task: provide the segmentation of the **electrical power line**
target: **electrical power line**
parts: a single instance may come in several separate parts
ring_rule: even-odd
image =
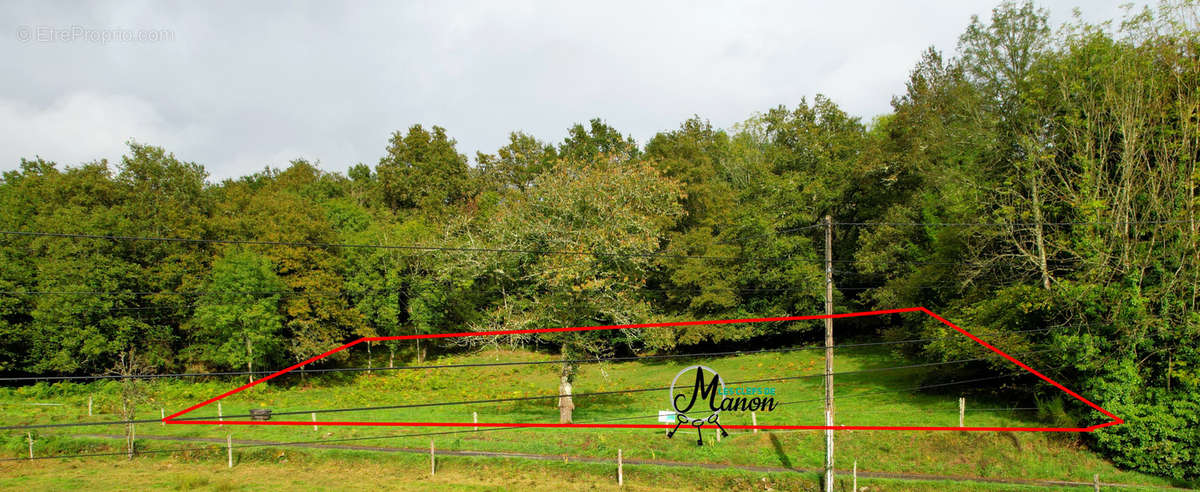
[[[777,262],[799,262],[822,263],[822,259],[788,256],[774,257],[726,256],[671,254],[665,252],[641,253],[622,253],[567,250],[517,249],[509,248],[459,247],[412,245],[394,245],[359,243],[340,243],[213,239],[178,238],[139,236],[129,236],[71,233],[55,233],[28,231],[8,231],[0,230],[0,235],[78,239],[93,239],[160,242],[214,244],[281,246],[320,248],[360,248],[409,250],[434,252],[439,251],[450,252],[517,253],[525,254],[578,256],[644,258],[696,259],[732,261]],[[883,261],[861,260],[834,260],[835,264],[928,265],[959,265],[959,262]]]
[[[300,441],[274,442],[228,446],[234,449],[333,443],[344,442],[378,440],[417,437],[427,437],[445,435],[480,433],[508,430],[528,429],[524,427],[488,427],[480,429],[460,430],[386,435],[382,436],[368,436]],[[181,452],[221,450],[224,446],[215,446],[161,449],[138,451],[135,454],[159,454]],[[53,459],[62,459],[109,456],[128,456],[128,451],[120,452],[94,453],[67,455],[37,456],[32,460]],[[634,416],[602,419],[582,423],[590,424],[647,418],[643,416]],[[26,461],[30,458],[2,458],[0,462],[9,461]],[[136,423],[150,423],[137,421]]]
[[[364,295],[368,292],[396,292],[383,289],[372,289],[364,291],[192,291],[32,291],[0,291],[0,295],[16,296],[84,296],[107,297],[134,296],[153,296],[157,295],[168,296],[232,296],[279,295],[283,297],[348,297]],[[702,293],[706,291],[728,291],[748,293],[753,292],[805,292],[815,290],[811,288],[788,287],[772,288],[748,288],[713,286],[700,287],[655,288],[647,287],[636,287],[628,290],[635,292],[641,291],[656,292],[685,292]],[[879,286],[851,286],[837,287],[843,289],[863,289],[875,288]],[[955,281],[921,285],[959,285]],[[590,288],[582,291],[606,291],[612,289]],[[194,306],[200,304],[195,302],[190,304],[181,304],[177,306]],[[207,303],[211,305],[222,305],[222,303]]]
[[[656,355],[610,357],[599,357],[583,359],[557,359],[538,361],[517,361],[416,366],[330,368],[314,369],[297,369],[295,373],[310,374],[350,372],[363,372],[492,367],[573,363],[592,363],[665,359],[748,355],[809,350],[824,350],[825,346],[807,345],[805,346],[768,349]],[[151,379],[197,377],[215,377],[261,375],[273,374],[278,370],[265,370],[263,371],[232,371],[197,373],[178,373],[131,375],[43,376],[0,377],[0,382],[19,382],[95,380],[118,379]],[[905,344],[927,342],[962,337],[958,334],[945,336],[875,342],[869,342],[835,345],[837,349]],[[1003,332],[995,335],[1019,334],[1056,331],[1062,328],[1041,328]]]
[[[336,413],[450,406],[487,404],[562,398],[567,396],[578,397],[620,394],[668,390],[670,386],[663,387],[649,387],[566,394],[542,395],[442,402],[437,402],[396,405],[274,412],[273,416],[314,414],[319,413]],[[948,361],[933,362],[836,372],[831,374],[841,376],[848,376],[871,373],[931,367],[989,360],[996,354],[988,356]],[[38,428],[53,428],[110,425],[120,425],[161,422],[160,418],[139,420],[21,425],[0,426],[0,430],[20,430]],[[784,381],[826,377],[825,373],[800,375],[727,382],[727,384],[745,384]],[[218,417],[212,416],[202,417],[178,417],[171,419],[176,421],[199,420],[206,420]],[[1019,353],[1012,355],[1029,355],[1048,352],[1053,349],[1044,349]],[[252,414],[220,416],[224,419],[249,418]]]
[[[1154,225],[1177,224],[1191,224],[1191,220],[1150,220],[1148,221],[1072,221],[1050,222],[979,222],[975,223],[931,222],[833,222],[834,226],[859,227],[888,226],[895,226],[900,227],[904,226],[917,227],[929,226],[936,227],[1026,227],[1047,226],[1094,225]]]
[[[183,238],[71,233],[56,233],[29,231],[8,231],[0,230],[0,235],[76,239],[90,239],[185,243],[302,247],[315,248],[348,248],[387,249],[437,252],[512,253],[547,255],[614,257],[630,257],[721,260],[782,261],[792,259],[787,257],[752,257],[668,254],[664,252],[650,253],[623,253],[568,250],[519,249],[511,248],[465,247],[410,245],[394,245],[359,243],[338,243],[295,241],[281,241]]]
[[[768,233],[746,235],[723,240],[716,243],[717,245],[736,244],[748,239],[752,239],[793,232],[797,232],[815,229],[824,226],[824,222],[819,222],[817,223],[804,226],[794,227],[776,230]]]
[[[1191,220],[1154,220],[1150,221],[1078,221],[1036,222],[832,222],[834,227],[877,227],[882,226],[905,227],[1027,227],[1048,226],[1099,225],[1153,225],[1176,224],[1191,224]],[[753,239],[794,232],[810,230],[823,227],[824,223],[819,222],[811,225],[776,230],[768,233],[746,235],[720,241],[714,244],[737,244],[748,239]]]
[[[1017,376],[1026,375],[1034,375],[1024,369],[1009,374],[976,378],[949,382],[923,385],[900,389],[881,390],[835,396],[834,399],[842,399],[857,398],[877,394],[896,393],[936,388],[986,381],[1001,379]],[[823,402],[825,398],[821,398],[798,400],[778,403],[778,405],[803,403],[818,402]],[[1070,367],[1069,365],[1065,365],[1049,369],[1054,370]]]
[[[482,429],[470,429],[376,436],[368,436],[333,439],[247,444],[229,447],[238,449],[357,441],[361,441],[476,433],[521,429],[525,427],[489,427]],[[1005,378],[1031,374],[1026,371],[1018,371],[1010,374],[916,386],[899,390],[885,390],[857,393],[835,397],[842,400],[876,394],[922,390]],[[127,451],[118,452],[44,456],[32,458],[36,460],[41,459],[63,459],[128,455]],[[220,450],[219,446],[176,448],[138,451],[137,454],[159,454],[180,452]],[[602,419],[586,423],[597,423],[655,418],[657,414]],[[1028,411],[1039,410],[1035,407],[1000,407],[975,409],[971,411]],[[824,398],[780,402],[776,405],[823,401]],[[159,422],[157,420],[119,422],[122,424]],[[0,461],[25,461],[31,458],[5,458]],[[1068,366],[1061,366],[1054,369],[1060,369]]]

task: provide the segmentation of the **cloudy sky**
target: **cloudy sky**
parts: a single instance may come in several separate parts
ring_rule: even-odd
[[[726,128],[757,112],[823,92],[851,113],[867,118],[888,111],[891,97],[902,92],[908,72],[928,45],[951,53],[972,14],[988,15],[996,1],[949,0],[908,2],[566,2],[480,1],[356,3],[349,10],[336,2],[291,3],[127,2],[82,3],[8,2],[0,5],[0,57],[6,69],[0,80],[0,171],[17,168],[20,158],[38,156],[66,166],[101,158],[118,161],[128,139],[163,146],[183,159],[203,164],[215,179],[238,176],[301,157],[316,161],[326,170],[341,171],[358,162],[376,164],[391,133],[416,123],[445,126],[462,153],[493,152],[517,129],[557,143],[571,124],[598,117],[642,142],[696,114]],[[1119,2],[1043,1],[1055,24],[1067,20],[1078,3],[1085,19],[1096,21],[1120,16]]]

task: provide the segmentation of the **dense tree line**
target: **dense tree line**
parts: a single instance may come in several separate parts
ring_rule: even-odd
[[[133,357],[160,371],[275,368],[363,336],[817,313],[823,309],[823,215],[834,217],[839,311],[924,305],[1013,351],[1037,345],[1053,348],[1029,359],[1128,421],[1095,433],[1086,441],[1126,466],[1173,476],[1200,476],[1200,316],[1196,310],[1200,277],[1196,189],[1200,181],[1200,46],[1194,2],[1130,13],[1118,27],[1073,22],[1052,31],[1044,10],[1008,3],[968,25],[953,56],[927,51],[888,115],[864,123],[824,97],[762,112],[728,131],[695,117],[641,145],[599,119],[572,127],[558,145],[519,132],[493,154],[478,154],[472,166],[444,128],[417,125],[393,135],[378,163],[332,174],[302,160],[240,178],[211,183],[204,168],[153,146],[133,142],[121,163],[95,162],[64,168],[40,159],[27,160],[0,180],[0,230],[125,236],[327,244],[331,246],[152,241],[7,235],[0,242],[0,369],[9,374],[97,374]],[[567,358],[737,344],[766,337],[802,336],[811,325],[756,325],[555,334],[488,340],[560,353]],[[902,339],[943,334],[946,327],[915,316],[877,325],[846,323],[845,333]],[[1034,394],[1064,426],[1100,423],[1095,413],[1049,391]],[[968,341],[945,338],[907,352],[910,357],[948,360],[972,354]],[[345,247],[352,244],[425,245],[448,250]],[[568,391],[574,368],[566,365],[562,383]],[[966,371],[993,372],[999,367],[982,363]]]

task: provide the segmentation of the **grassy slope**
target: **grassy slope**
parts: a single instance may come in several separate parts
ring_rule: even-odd
[[[839,431],[836,436],[839,468],[857,459],[859,470],[990,477],[1029,478],[1088,481],[1097,472],[1103,481],[1166,485],[1167,480],[1119,470],[1063,435],[1033,433],[1000,433]],[[695,446],[693,430],[668,441],[660,430],[532,429],[471,433],[435,437],[439,449],[493,450],[612,458],[620,447],[627,458],[819,468],[823,455],[822,435],[817,431],[757,433],[737,432],[717,445]],[[465,400],[552,393],[556,389],[557,367],[537,365],[390,372],[368,375],[326,377],[290,387],[263,385],[222,400],[225,414],[232,415],[263,407],[281,411]],[[901,391],[859,396],[855,394],[903,389],[919,384],[919,370],[878,372],[837,378],[839,424],[958,425],[955,395],[919,395]],[[712,359],[647,361],[584,366],[578,379],[577,392],[599,391],[667,385],[680,369],[696,362],[716,368],[727,381],[820,373],[823,368],[819,351],[804,351]],[[86,421],[86,396],[95,394],[98,411],[108,412],[91,420],[112,420],[116,402],[115,383],[0,390],[0,410],[17,423]],[[332,420],[385,421],[470,421],[472,411],[479,412],[481,422],[552,422],[558,418],[553,399],[517,402],[323,414],[317,418]],[[138,434],[222,437],[231,431],[236,438],[299,441],[428,432],[429,428],[327,427],[314,432],[311,427],[229,427],[141,424]],[[755,384],[776,386],[779,401],[798,401],[758,415],[760,424],[821,424],[821,378]],[[652,414],[667,407],[666,390],[578,398],[576,423]],[[158,408],[180,409],[239,385],[241,380],[203,383],[156,382],[148,386],[153,400],[143,405],[142,418],[158,417]],[[110,450],[120,442],[67,438],[67,434],[121,432],[114,426],[44,430],[37,436],[40,453]],[[838,372],[904,364],[885,351],[864,348],[838,354]],[[968,426],[1037,426],[1030,412],[980,411],[967,413]],[[490,352],[439,360],[438,364],[453,363],[549,359],[544,355],[521,352]],[[427,446],[429,437],[370,440],[352,444],[412,447]],[[24,452],[24,436],[9,432],[5,443],[10,457]],[[723,415],[722,423],[749,423],[748,413]],[[191,447],[183,443],[144,442],[143,448]],[[1000,402],[969,402],[970,408],[1004,407]],[[61,407],[26,405],[35,402],[67,403]],[[205,408],[192,415],[215,415],[215,408]],[[622,422],[655,423],[653,418]],[[308,420],[306,414],[288,419]]]

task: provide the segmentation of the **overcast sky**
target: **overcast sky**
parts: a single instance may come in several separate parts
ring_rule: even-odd
[[[65,166],[102,158],[118,162],[128,140],[163,146],[182,159],[203,164],[215,179],[242,175],[304,157],[333,172],[360,162],[376,165],[391,133],[417,123],[445,126],[461,153],[493,152],[517,129],[557,144],[571,124],[598,117],[643,143],[656,132],[673,129],[695,113],[723,129],[778,104],[790,105],[823,92],[851,114],[868,118],[889,111],[892,96],[903,92],[906,77],[924,49],[932,45],[950,54],[972,14],[989,15],[995,1],[951,0],[939,2],[841,2],[704,3],[515,1],[351,3],[351,10],[338,3],[186,2],[0,3],[0,26],[7,30],[0,44],[5,76],[0,78],[0,171],[18,168],[20,158],[38,156]],[[1068,19],[1075,4],[1091,22],[1120,16],[1119,2],[1042,1],[1056,24]]]

